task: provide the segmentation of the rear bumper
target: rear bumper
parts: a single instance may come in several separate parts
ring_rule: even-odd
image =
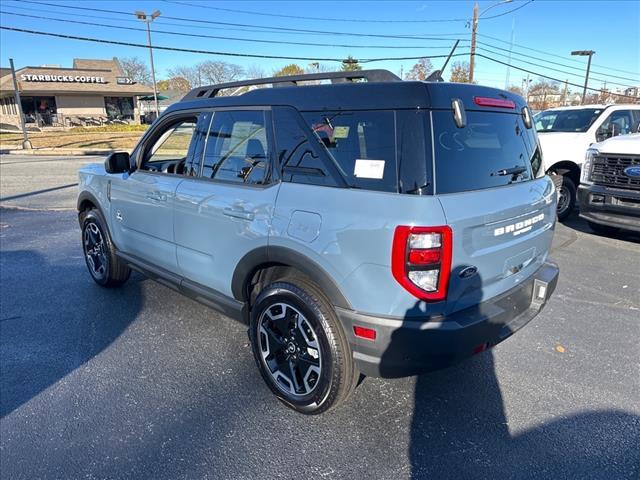
[[[629,190],[607,187],[599,185],[581,185],[578,190],[578,195],[580,206],[580,217],[598,224],[640,232],[640,191]]]
[[[524,326],[539,313],[556,287],[559,271],[555,264],[547,262],[538,269],[534,275],[518,286],[490,300],[445,317],[427,318],[423,321],[383,318],[366,315],[343,309],[336,309],[345,329],[354,353],[354,358],[362,373],[369,376],[393,378],[413,375],[450,366],[486,348],[496,345]],[[355,325],[376,329],[376,341],[355,337],[353,329]],[[547,286],[544,300],[533,299],[534,284]]]

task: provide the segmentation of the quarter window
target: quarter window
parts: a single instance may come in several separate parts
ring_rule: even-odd
[[[395,119],[393,111],[346,111],[334,112],[327,111],[323,112],[306,112],[302,115],[351,186],[370,190],[397,192],[396,152],[395,135]]]
[[[264,111],[219,111],[214,113],[207,141],[204,158],[202,176],[211,179],[250,184],[261,184],[265,182],[269,149]]]

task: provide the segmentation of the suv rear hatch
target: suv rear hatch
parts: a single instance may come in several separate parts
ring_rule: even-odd
[[[434,181],[434,193],[441,203],[447,224],[453,231],[451,272],[445,313],[451,313],[494,297],[517,285],[532,275],[546,259],[551,245],[555,220],[555,194],[552,183],[540,170],[541,159],[538,140],[534,129],[526,125],[521,104],[508,100],[498,90],[468,87],[481,95],[465,98],[466,125],[458,127],[451,109],[433,110],[431,114]],[[482,107],[483,99],[499,100],[500,107]]]

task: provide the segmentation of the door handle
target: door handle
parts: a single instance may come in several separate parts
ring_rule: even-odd
[[[255,217],[254,213],[245,210],[229,208],[224,208],[223,211],[224,215],[231,217],[252,221]]]
[[[160,192],[149,192],[146,194],[146,198],[157,201],[166,201],[167,198],[165,194],[161,194]]]

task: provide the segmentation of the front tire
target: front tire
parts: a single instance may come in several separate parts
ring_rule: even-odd
[[[118,287],[125,283],[130,275],[130,269],[115,253],[115,248],[108,233],[103,216],[96,208],[81,213],[80,221],[82,232],[82,242],[85,261],[90,274],[95,282],[104,287]]]
[[[576,203],[576,187],[572,179],[565,175],[552,174],[551,178],[554,183],[555,184],[558,196],[557,215],[559,221],[564,221],[570,215],[574,208]]]
[[[348,398],[357,384],[359,374],[353,360],[351,350],[335,312],[318,287],[308,281],[296,278],[272,283],[260,292],[252,309],[249,331],[255,360],[263,378],[273,393],[290,408],[305,414],[319,414],[337,406]]]

